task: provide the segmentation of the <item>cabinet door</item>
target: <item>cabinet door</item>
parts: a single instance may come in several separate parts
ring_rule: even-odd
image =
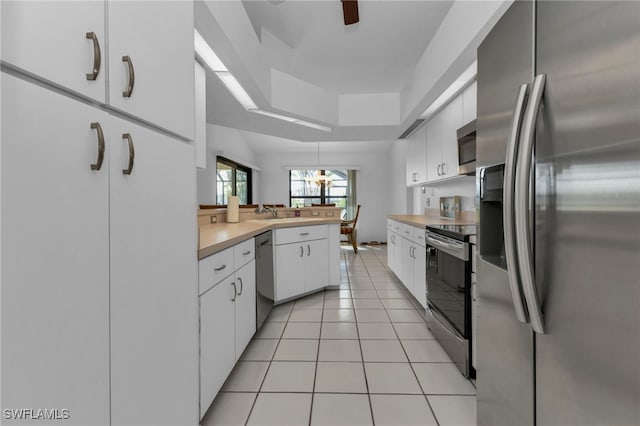
[[[304,291],[308,292],[320,289],[326,287],[328,284],[328,271],[329,267],[328,256],[328,239],[324,239],[303,243],[305,259],[305,286]]]
[[[426,124],[427,132],[427,144],[426,148],[427,162],[427,181],[429,182],[441,179],[441,168],[440,166],[442,162],[442,120],[440,114],[439,114],[434,117]]]
[[[394,268],[394,257],[393,259],[394,252],[393,248],[394,244],[394,236],[393,232],[389,229],[387,231],[387,265],[393,272]]]
[[[108,5],[109,45],[109,103],[116,108],[190,139],[194,138],[195,124],[194,120],[195,108],[194,85],[194,18],[193,1],[110,1]],[[125,56],[129,57],[135,75],[133,89],[129,98],[122,95],[131,81],[128,62],[122,61]]]
[[[238,294],[235,303],[235,330],[236,334],[235,345],[235,360],[239,358],[256,331],[256,277],[255,260],[253,260],[241,268],[235,275]]]
[[[463,124],[462,97],[458,96],[451,101],[441,112],[442,118],[442,166],[441,170],[442,174],[441,178],[448,178],[457,175],[458,162],[457,131]]]
[[[477,114],[477,82],[474,81],[470,86],[465,89],[462,95],[463,107],[463,125],[468,123],[476,118]]]
[[[108,136],[108,144],[111,149],[110,170],[110,186],[111,332],[111,399],[113,424],[196,424],[198,420],[198,310],[195,162],[193,147],[132,123],[113,117],[113,131]],[[135,151],[135,160],[130,175],[123,174],[129,163],[129,144],[122,134],[130,134]]]
[[[200,418],[204,415],[231,371],[236,361],[235,348],[235,331],[234,327],[235,317],[235,291],[233,286],[234,277],[230,276],[200,296]]]
[[[276,291],[276,301],[280,301],[303,293],[305,287],[304,280],[305,276],[304,263],[304,258],[305,254],[303,243],[294,243],[276,246],[275,254],[276,258],[275,283]]]
[[[423,126],[419,129],[407,139],[406,168],[407,186],[415,185],[426,182],[426,171],[427,167],[426,163],[427,159],[427,149],[426,145],[427,141],[427,133],[426,126]]]
[[[410,293],[414,293],[413,286],[413,274],[414,264],[412,255],[415,245],[410,241],[404,238],[399,238],[401,241],[401,274],[400,278],[404,285]]]
[[[328,271],[329,275],[328,281],[328,285],[340,285],[340,257],[341,253],[340,246],[340,224],[329,224],[328,227]]]
[[[105,99],[106,49],[105,36],[104,1],[7,1],[3,0],[1,5],[2,11],[1,21],[2,37],[1,59],[13,66],[36,75],[49,82],[62,86],[103,103]],[[88,80],[86,74],[93,71],[95,57],[94,42],[86,35],[91,32],[95,33],[101,59],[99,71],[95,80]]]
[[[413,284],[413,295],[422,306],[422,307],[426,309],[426,248],[415,244],[414,255]]]
[[[105,127],[108,116],[103,112],[14,77],[2,73],[2,129],[1,184],[2,226],[1,238],[2,304],[0,309],[2,326],[1,364],[2,376],[2,406],[6,408],[68,408],[71,416],[63,423],[77,425],[109,425],[109,420],[109,212],[108,184],[109,162],[106,156],[99,172],[89,169],[97,155],[97,132],[89,127],[91,122],[98,122]]]

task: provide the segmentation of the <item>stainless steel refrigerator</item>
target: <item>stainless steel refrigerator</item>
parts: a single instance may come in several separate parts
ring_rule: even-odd
[[[478,49],[477,184],[480,210],[478,275],[477,354],[477,417],[479,425],[640,425],[640,2],[515,1]]]

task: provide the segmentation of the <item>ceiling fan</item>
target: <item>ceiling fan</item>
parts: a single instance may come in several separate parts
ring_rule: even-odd
[[[341,0],[343,8],[344,22],[345,25],[350,25],[359,22],[358,5],[357,0]]]

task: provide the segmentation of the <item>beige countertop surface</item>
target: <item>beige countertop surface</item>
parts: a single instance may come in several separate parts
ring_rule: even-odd
[[[417,215],[389,215],[388,218],[400,222],[410,225],[418,227],[425,227],[428,225],[475,225],[476,223],[472,220],[467,220],[461,219],[457,220],[445,219],[435,216]]]
[[[247,220],[235,223],[229,223],[223,222],[212,224],[201,225],[199,229],[199,242],[198,259],[202,259],[213,254],[266,231],[274,229],[301,226],[306,226],[326,224],[340,224],[340,218],[335,218],[295,217],[292,218],[264,219]]]

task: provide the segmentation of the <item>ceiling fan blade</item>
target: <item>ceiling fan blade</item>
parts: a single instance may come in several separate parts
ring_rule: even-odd
[[[345,25],[350,25],[359,22],[358,5],[357,0],[341,0],[343,6],[344,22]]]

